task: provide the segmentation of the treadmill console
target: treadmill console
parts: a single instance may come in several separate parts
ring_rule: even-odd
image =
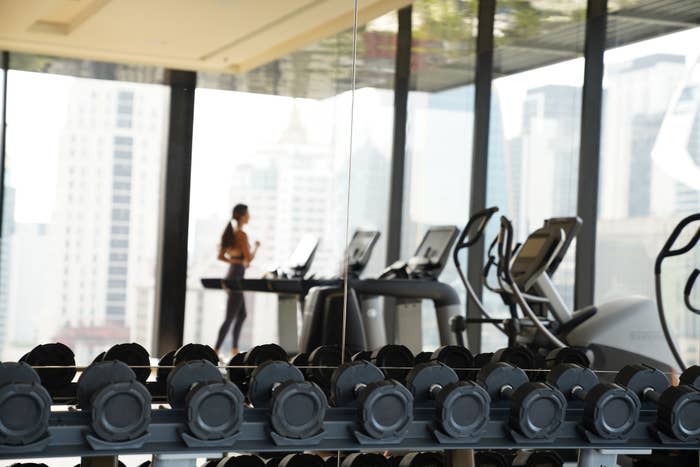
[[[354,276],[359,277],[367,265],[371,257],[372,250],[380,236],[379,231],[360,230],[356,230],[346,249],[346,254],[348,262],[348,270]]]
[[[407,268],[409,276],[419,276],[423,275],[435,278],[439,277],[448,260],[451,249],[457,237],[459,230],[456,226],[438,226],[429,228],[416,250],[413,256],[408,262]]]
[[[312,235],[308,234],[303,236],[292,254],[288,260],[282,275],[294,278],[303,278],[310,268],[319,243],[319,239]]]
[[[556,223],[550,224],[546,223],[543,227],[530,234],[518,251],[511,265],[511,275],[516,284],[521,290],[526,291],[532,287],[539,276],[547,271],[550,266],[557,256],[566,239],[563,229],[559,227]]]

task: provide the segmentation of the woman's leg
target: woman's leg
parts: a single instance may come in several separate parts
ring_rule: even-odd
[[[243,294],[239,294],[241,295],[241,304],[238,312],[235,318],[235,322],[233,326],[232,333],[233,344],[232,345],[233,349],[232,350],[237,353],[240,335],[243,323],[247,317],[247,313],[244,299]]]
[[[241,295],[240,293],[228,292],[228,295],[225,319],[221,326],[219,330],[217,339],[216,341],[215,350],[218,354],[226,334],[228,331],[234,318],[237,308],[238,304],[238,300],[233,296],[237,295]]]

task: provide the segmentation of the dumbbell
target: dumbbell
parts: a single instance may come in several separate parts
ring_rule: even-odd
[[[487,364],[490,363],[493,357],[494,353],[487,352],[485,353],[480,353],[474,356],[474,367],[477,368],[481,368]]]
[[[514,346],[500,349],[494,353],[491,359],[491,362],[505,362],[519,368],[527,370],[537,368],[535,355],[529,348],[522,346]]]
[[[388,379],[393,379],[403,384],[408,373],[414,364],[414,355],[405,345],[389,344],[375,350],[371,353],[370,362],[381,368]]]
[[[425,351],[421,351],[423,352],[420,352],[414,356],[414,366],[419,364],[421,363],[425,363],[431,360],[432,354],[432,352]],[[368,358],[364,358],[368,360],[369,360],[369,356]],[[354,356],[352,360],[355,360]]]
[[[156,373],[156,384],[158,388],[159,393],[165,394],[167,385],[167,380],[169,373],[173,370],[170,367],[174,366],[174,357],[175,351],[173,350],[168,352],[161,357],[158,362],[158,369]]]
[[[42,385],[53,395],[70,384],[76,374],[75,361],[74,355],[70,348],[61,343],[49,343],[34,347],[31,351],[20,358],[20,362],[24,362],[34,367],[49,366],[64,367],[66,368],[37,368],[36,370],[40,378]]]
[[[583,367],[590,367],[591,362],[586,349],[581,347],[564,347],[560,348],[557,348],[549,352],[545,358],[546,365],[549,369],[563,363],[571,363],[579,365]]]
[[[476,451],[474,455],[474,467],[509,467],[510,463],[508,459],[502,453],[495,451]]]
[[[553,451],[520,451],[513,460],[511,466],[514,467],[562,467],[564,463],[563,460],[559,454]]]
[[[511,405],[509,422],[512,428],[527,438],[533,439],[552,438],[564,421],[566,406],[566,399],[560,391],[550,385],[540,382],[530,382],[525,372],[521,369],[505,362],[491,362],[480,369],[477,375],[477,380],[488,392],[493,403],[500,400],[509,400]]]
[[[404,436],[408,430],[413,419],[413,397],[406,387],[394,380],[386,379],[384,373],[376,366],[369,362],[360,360],[353,362],[348,362],[336,368],[332,375],[331,388],[331,404],[338,407],[349,406],[359,407],[360,423],[365,433],[374,439],[400,438]]]
[[[306,453],[296,453],[294,454],[289,454],[281,458],[277,463],[268,461],[265,466],[276,467],[324,467],[324,461],[320,456]]]
[[[27,463],[15,463],[10,466],[11,467],[48,467],[47,464],[43,463],[34,463],[31,462]]]
[[[683,385],[673,387],[666,375],[659,370],[646,365],[637,364],[625,366],[616,376],[614,382],[628,388],[637,395],[643,406],[650,403],[656,406],[657,410],[656,428],[664,434],[682,441],[695,440],[700,439],[700,394],[693,386]]]
[[[172,408],[184,410],[185,423],[190,434],[199,439],[206,440],[225,439],[237,433],[243,421],[243,411],[244,397],[241,391],[231,382],[226,380],[217,367],[207,360],[194,360],[185,362],[176,367],[169,375],[167,383],[167,393],[168,401]]]
[[[135,439],[145,434],[151,419],[151,395],[144,385],[136,380],[136,375],[126,364],[120,361],[103,361],[92,364],[83,371],[77,383],[77,391],[78,403],[81,410],[90,412],[90,427],[97,437],[108,442],[120,442]]]
[[[415,452],[404,455],[399,464],[399,467],[444,467],[444,458],[442,454],[434,452]]]
[[[134,372],[138,381],[145,383],[151,373],[150,366],[150,356],[147,350],[137,343],[126,343],[115,345],[102,354],[100,360],[95,361],[109,361],[118,360],[123,362],[130,366]]]
[[[218,356],[214,350],[210,346],[202,344],[193,343],[189,343],[176,350],[173,356],[173,365],[177,366],[179,364],[187,361],[196,360],[206,360],[217,366],[219,362]]]
[[[290,361],[292,364],[299,368],[301,367],[305,367],[309,365],[309,354],[305,352],[303,352],[294,356]]]
[[[347,456],[341,463],[341,467],[389,467],[389,463],[386,457],[377,453],[354,453]],[[337,463],[332,465],[336,467]]]
[[[229,361],[228,370],[229,379],[243,391],[247,390],[247,386],[249,378],[255,367],[267,361],[287,361],[287,353],[283,348],[276,344],[263,344],[251,348],[248,352],[240,353],[235,356]],[[243,368],[235,368],[237,367],[245,367]]]
[[[6,362],[0,364],[0,446],[29,445],[45,437],[48,430],[48,422],[51,410],[51,398],[47,390],[41,385],[40,378],[36,371],[25,362],[13,363]]]
[[[564,363],[556,366],[547,374],[547,382],[561,391],[568,400],[582,401],[584,412],[582,425],[593,434],[604,439],[625,439],[639,420],[640,406],[637,396],[630,390],[614,383],[600,383],[598,377],[592,370],[573,363]]]
[[[302,372],[297,368],[286,361],[273,360],[262,363],[253,370],[248,383],[247,399],[254,408],[268,408],[270,412],[270,423],[277,434],[287,438],[299,439],[308,438],[321,432],[328,403],[324,392],[313,382],[305,381]]]
[[[216,467],[264,467],[265,464],[261,458],[257,456],[253,455],[240,455],[236,456],[228,456],[221,459],[216,465]]]
[[[308,362],[308,367],[305,372],[307,379],[315,383],[327,394],[329,394],[333,372],[343,361],[343,354],[339,346],[333,345],[326,345],[315,348],[309,355]],[[345,357],[346,361],[350,360],[349,356],[346,352]]]
[[[446,345],[438,348],[431,355],[430,360],[441,362],[455,370],[460,379],[465,379],[469,377],[471,372],[469,369],[474,368],[474,357],[472,354],[466,347],[454,345]]]
[[[426,405],[434,403],[437,411],[440,426],[447,435],[456,438],[477,437],[489,420],[490,397],[483,387],[472,382],[460,381],[456,372],[444,363],[434,361],[416,365],[409,373],[407,377],[407,386],[413,395],[415,406]]]

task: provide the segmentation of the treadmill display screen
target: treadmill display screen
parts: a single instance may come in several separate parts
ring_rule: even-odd
[[[346,253],[348,257],[348,262],[351,267],[365,266],[369,260],[371,251],[375,243],[379,236],[379,232],[375,231],[356,231],[347,248]]]
[[[455,238],[458,230],[454,227],[441,227],[428,230],[421,243],[417,249],[414,256],[424,258],[430,261],[431,264],[440,264],[444,259]]]
[[[297,269],[306,268],[314,253],[318,244],[318,239],[312,235],[304,235],[289,259],[288,263],[289,267]]]
[[[548,243],[549,237],[530,237],[522,246],[518,253],[518,257],[523,258],[534,258],[538,256],[541,252],[543,247]]]

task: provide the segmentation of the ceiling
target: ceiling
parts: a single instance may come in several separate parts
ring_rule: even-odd
[[[90,0],[0,0],[0,50],[119,63],[158,66],[167,68],[214,72],[241,73],[258,67],[352,27],[355,0]],[[409,4],[412,0],[359,0],[358,20],[360,24]]]

